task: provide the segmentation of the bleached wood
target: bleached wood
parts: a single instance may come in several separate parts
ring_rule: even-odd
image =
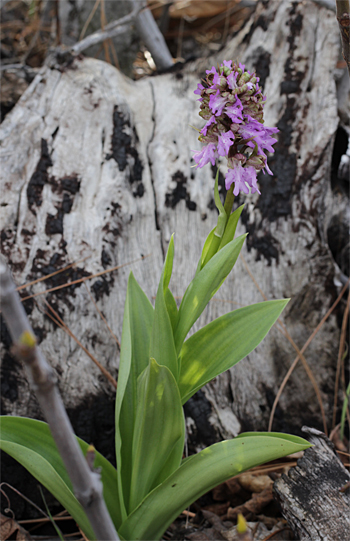
[[[216,212],[212,206],[214,177],[209,165],[202,169],[191,169],[191,151],[202,148],[191,126],[202,127],[198,103],[193,92],[206,70],[224,59],[237,59],[263,76],[266,96],[266,126],[280,125],[278,150],[270,165],[277,175],[269,186],[261,186],[262,194],[239,199],[246,204],[245,216],[238,229],[238,235],[250,231],[243,255],[267,298],[292,297],[282,319],[300,349],[327,310],[338,291],[334,282],[337,270],[327,244],[326,230],[330,219],[344,204],[344,198],[331,192],[330,171],[333,142],[338,123],[336,92],[333,71],[341,48],[335,14],[313,2],[274,1],[259,3],[255,15],[219,54],[187,66],[180,72],[131,81],[107,63],[91,59],[77,59],[71,66],[44,67],[0,128],[2,171],[2,229],[6,236],[2,246],[19,284],[41,276],[40,265],[48,267],[51,258],[58,253],[55,269],[87,257],[77,265],[80,275],[124,263],[151,253],[151,257],[106,276],[105,289],[95,289],[99,305],[115,334],[120,337],[128,272],[132,270],[151,300],[155,296],[163,259],[171,234],[175,231],[175,260],[171,288],[180,299],[193,276],[205,237],[216,223]],[[237,434],[241,422],[246,429],[266,429],[270,410],[279,386],[296,353],[275,327],[261,345],[241,363],[206,387],[188,421],[197,449],[212,440]],[[76,409],[86,397],[115,394],[93,364],[63,331],[55,329],[34,303],[30,318],[42,337],[41,346],[50,363],[60,372],[60,386],[66,406]],[[56,303],[64,320],[89,350],[117,377],[118,348],[91,303],[84,286],[59,294]],[[321,424],[320,413],[312,386],[299,365],[282,397],[273,429],[299,428],[307,420]],[[327,416],[332,404],[331,392],[339,331],[335,316],[331,316],[305,353],[321,390]],[[233,271],[195,328],[230,310],[262,300],[240,259]],[[38,413],[25,383],[19,376],[17,401],[3,395],[4,410],[15,414],[32,415]],[[39,163],[47,172],[47,180],[42,184],[42,204],[29,206],[27,189]],[[112,156],[113,118],[130,138],[119,164]],[[203,426],[210,433],[206,441],[200,438],[199,417],[204,414]],[[78,179],[80,190],[72,194],[67,187]],[[55,218],[62,218],[62,232],[55,232]],[[32,292],[45,291],[45,282],[32,286]],[[138,157],[142,165],[142,180],[134,167]],[[120,132],[115,148],[125,145],[126,139]],[[42,153],[42,139],[47,143],[47,156],[40,161]]]

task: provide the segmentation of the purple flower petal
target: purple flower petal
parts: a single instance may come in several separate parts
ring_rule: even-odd
[[[217,90],[216,94],[210,96],[209,105],[209,107],[213,113],[217,116],[220,116],[227,102],[227,98],[221,96],[220,92],[221,91]]]
[[[216,123],[216,120],[214,115],[212,115],[208,122],[207,122],[203,128],[200,132],[202,135],[206,136],[207,134],[207,130],[208,128],[211,124]]]
[[[213,65],[212,68],[210,70],[206,70],[206,74],[208,75],[212,74],[216,74],[217,73],[215,68]]]
[[[238,72],[232,72],[228,75],[227,80],[227,82],[230,89],[233,90],[236,88],[237,88],[237,84],[236,79],[237,81]]]
[[[228,61],[224,60],[223,62],[224,63],[220,65],[223,66],[230,68],[231,70],[232,68],[232,60]]]
[[[269,133],[275,133],[279,130],[276,128],[267,128],[257,121],[253,119],[248,115],[246,116],[250,119],[248,124],[244,124],[240,126],[239,131],[240,135],[245,139],[254,138],[254,140],[247,143],[251,148],[255,148],[255,142],[258,146],[258,153],[265,156],[264,149],[270,152],[274,152],[272,145],[277,142],[277,139],[271,137]]]
[[[241,123],[243,120],[242,112],[243,108],[243,106],[241,102],[237,96],[236,98],[236,102],[233,104],[227,105],[225,109],[225,112],[229,118],[230,118],[233,123]]]
[[[256,170],[253,166],[243,167],[243,178],[245,182],[249,185],[251,189],[251,193],[253,193],[258,192],[260,195],[261,193],[258,188],[257,183],[257,174]]]
[[[225,186],[228,191],[233,182],[235,184],[234,188],[233,193],[236,197],[240,192],[242,192],[249,195],[249,186],[252,193],[258,192],[260,195],[260,192],[257,186],[257,174],[255,168],[251,166],[247,167],[242,167],[241,163],[237,163],[233,169],[230,168],[227,173],[225,179]]]
[[[200,167],[200,168],[204,166],[210,161],[213,166],[215,165],[215,160],[218,156],[215,143],[209,143],[203,147],[201,151],[195,151],[195,153],[193,156],[194,161],[197,163],[197,168]]]
[[[229,151],[229,148],[232,146],[234,138],[235,137],[232,131],[224,132],[218,136],[218,143],[217,150],[219,155],[222,156],[227,156]]]
[[[197,89],[193,92],[196,93],[194,94],[201,95],[202,90],[205,88],[201,83],[198,83]]]
[[[267,161],[265,161],[265,166],[263,170],[265,173],[265,169],[266,171],[269,175],[273,175],[273,173],[269,167],[267,163]]]
[[[249,189],[244,180],[244,170],[240,163],[233,169],[229,169],[226,175],[225,180],[225,186],[228,191],[233,182],[235,184],[233,193],[236,197],[239,193],[241,191],[249,195]]]

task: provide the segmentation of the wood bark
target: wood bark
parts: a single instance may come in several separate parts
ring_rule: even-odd
[[[330,440],[322,432],[304,427],[303,431],[309,434],[309,441],[315,445],[305,451],[303,458],[299,459],[296,467],[290,469],[287,475],[283,474],[274,484],[274,490],[277,500],[282,508],[282,512],[299,540],[325,541],[343,541],[347,536],[350,530],[350,516],[349,512],[350,500],[350,490],[341,490],[350,480],[350,475],[339,459]]]
[[[336,86],[333,73],[341,49],[335,14],[316,3],[272,0],[259,2],[254,16],[220,53],[171,72],[133,82],[107,63],[80,57],[65,65],[54,62],[44,67],[1,126],[1,222],[2,250],[19,284],[45,276],[75,261],[75,268],[30,287],[26,292],[37,293],[118,265],[126,266],[85,283],[114,333],[120,338],[127,279],[131,269],[151,300],[155,296],[165,253],[171,234],[175,231],[175,260],[171,288],[179,300],[193,276],[205,237],[216,223],[217,214],[213,204],[214,173],[209,166],[192,170],[191,150],[201,148],[192,126],[202,127],[194,90],[207,68],[229,58],[238,59],[250,69],[256,69],[267,96],[266,126],[278,126],[280,132],[275,155],[268,160],[274,176],[260,176],[261,194],[237,198],[237,205],[246,202],[238,233],[250,232],[242,255],[267,298],[292,297],[282,319],[300,349],[338,294],[341,275],[327,242],[327,228],[333,216],[346,209],[347,196],[333,190],[330,181],[333,147],[338,125]],[[261,345],[241,363],[205,387],[186,406],[190,448],[200,448],[224,437],[232,437],[241,429],[266,429],[273,400],[296,351],[275,327]],[[61,392],[78,434],[95,443],[100,452],[112,453],[113,408],[114,390],[80,347],[43,314],[42,295],[24,303],[45,355],[58,374]],[[117,378],[119,350],[95,308],[83,283],[48,294],[46,298],[85,347]],[[281,398],[273,429],[297,431],[305,423],[322,426],[314,390],[302,366],[298,366]],[[306,358],[316,377],[328,419],[331,411],[339,330],[336,315],[332,315],[306,351]],[[241,259],[204,314],[196,328],[237,307],[262,301]],[[21,369],[8,355],[9,337],[3,330],[3,413],[34,416],[41,415]]]

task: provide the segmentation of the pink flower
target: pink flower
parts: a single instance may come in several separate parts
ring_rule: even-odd
[[[230,89],[233,90],[238,87],[236,80],[237,80],[238,72],[232,72],[228,75],[227,80],[227,82],[229,86]]]
[[[214,123],[216,123],[215,117],[216,116],[212,115],[208,122],[207,122],[203,128],[200,133],[204,135],[205,136],[207,135],[207,131],[209,126]]]
[[[244,192],[245,194],[249,194],[249,189],[245,182],[244,177],[244,169],[240,163],[233,169],[229,169],[225,177],[225,186],[228,191],[231,186],[234,182],[234,188],[233,193],[236,197],[240,191]]]
[[[241,102],[237,96],[236,98],[236,102],[233,104],[227,105],[225,109],[225,112],[229,118],[230,118],[233,123],[241,123],[243,120],[242,112],[243,108],[243,106]]]
[[[229,168],[225,181],[227,190],[234,184],[233,192],[236,196],[240,192],[247,193],[260,193],[257,184],[257,172],[264,170],[269,174],[273,174],[267,164],[266,152],[274,152],[273,145],[277,142],[273,136],[279,129],[265,127],[263,120],[263,110],[266,98],[258,84],[259,80],[255,73],[247,70],[243,64],[237,65],[231,61],[224,61],[217,70],[214,66],[206,72],[205,85],[199,84],[195,92],[200,98],[200,116],[207,122],[200,132],[199,140],[205,144],[201,151],[196,151],[193,157],[198,167],[202,167],[208,163],[215,164],[215,159],[222,155],[227,158]]]
[[[277,142],[277,139],[271,137],[270,133],[275,133],[279,130],[276,128],[265,128],[262,124],[255,120],[250,117],[248,124],[242,124],[239,129],[239,131],[243,138],[244,139],[254,138],[254,141],[250,141],[246,144],[251,148],[255,148],[254,142],[256,142],[258,146],[258,153],[265,156],[264,149],[265,149],[269,152],[274,152],[272,145]]]
[[[227,102],[227,98],[221,96],[220,90],[218,89],[215,95],[211,95],[210,98],[209,103],[209,107],[213,113],[217,116],[220,116]]]
[[[209,143],[209,144],[203,147],[201,151],[195,151],[195,153],[193,156],[194,161],[197,163],[197,169],[198,167],[202,167],[205,165],[210,161],[214,167],[215,163],[215,159],[219,156],[216,149],[216,145],[213,143]]]
[[[235,137],[232,131],[224,132],[218,136],[218,142],[217,149],[218,153],[220,156],[224,156],[228,155],[229,149],[232,145]]]
[[[205,87],[200,83],[199,82],[197,88],[194,92],[195,94],[200,95],[201,95],[202,91]],[[197,100],[198,101],[203,101],[203,98],[202,97]]]
[[[233,182],[235,184],[234,188],[233,193],[236,197],[240,192],[242,192],[249,195],[249,187],[252,193],[258,192],[260,195],[260,192],[257,186],[257,174],[255,168],[251,166],[243,167],[239,161],[233,169],[229,169],[226,175],[225,180],[225,186],[228,191]]]

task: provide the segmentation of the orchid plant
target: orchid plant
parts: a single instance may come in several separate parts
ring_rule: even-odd
[[[174,243],[171,238],[153,307],[131,272],[128,283],[123,324],[115,419],[116,433],[115,442],[117,470],[96,450],[95,467],[100,468],[105,501],[120,538],[127,540],[159,540],[168,526],[192,502],[218,484],[252,467],[307,448],[311,445],[302,438],[278,433],[244,433],[231,440],[219,442],[190,457],[184,457],[185,425],[183,406],[201,387],[248,355],[264,338],[287,304],[288,299],[267,301],[230,312],[209,323],[186,339],[190,330],[235,265],[246,236],[234,237],[242,206],[232,212],[234,197],[240,193],[259,192],[256,173],[263,169],[272,175],[267,163],[266,151],[271,152],[276,141],[272,136],[278,129],[264,127],[263,110],[265,99],[258,84],[259,79],[242,65],[224,61],[220,68],[208,70],[206,80],[199,84],[195,93],[200,96],[200,115],[207,122],[200,132],[199,140],[206,145],[192,157],[199,168],[211,162],[214,166],[218,157],[227,157],[228,171],[225,178],[227,193],[225,203],[220,202],[217,173],[214,189],[214,197],[219,212],[217,224],[206,239],[195,275],[184,294],[179,309],[169,286],[173,267]],[[85,513],[72,491],[72,487],[47,425],[42,422],[25,418],[3,417],[1,427],[1,448],[15,458],[49,489],[69,512],[89,539],[94,539],[94,534]],[[84,454],[88,452],[88,444],[78,439]]]

